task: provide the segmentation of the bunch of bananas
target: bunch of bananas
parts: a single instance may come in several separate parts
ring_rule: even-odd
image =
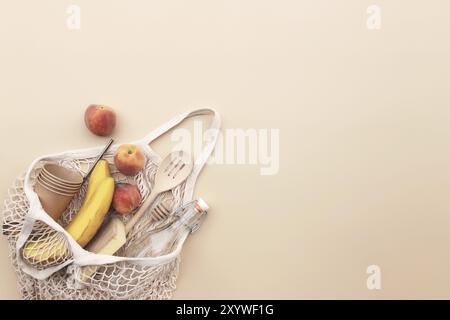
[[[81,247],[85,247],[95,235],[102,224],[104,219],[110,208],[114,193],[115,184],[110,172],[108,162],[104,160],[99,160],[91,175],[83,204],[76,216],[65,229]],[[50,236],[42,237],[32,237],[24,246],[22,252],[23,257],[28,261],[32,263],[38,263],[58,261],[62,259],[68,252],[66,241],[62,241],[61,237]]]

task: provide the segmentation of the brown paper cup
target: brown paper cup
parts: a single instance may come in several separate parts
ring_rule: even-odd
[[[38,183],[39,183],[44,187],[50,191],[54,192],[61,195],[68,196],[72,196],[76,194],[76,191],[66,191],[62,190],[59,188],[51,185],[39,179],[38,178]]]
[[[56,222],[69,205],[75,194],[69,195],[65,195],[61,193],[57,193],[56,191],[52,191],[48,188],[38,181],[35,186],[35,190],[41,202],[43,208]]]
[[[64,184],[73,185],[81,185],[83,182],[83,178],[81,174],[74,170],[68,169],[56,164],[50,163],[45,165],[42,169],[44,174],[50,176],[56,180]]]
[[[60,183],[56,182],[56,180],[52,180],[52,179],[43,174],[39,175],[38,180],[51,187],[61,192],[70,194],[79,192],[80,186],[66,186]]]

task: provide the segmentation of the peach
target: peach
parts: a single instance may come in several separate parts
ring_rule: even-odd
[[[139,205],[141,201],[141,196],[138,188],[134,185],[126,183],[120,183],[116,185],[115,189],[112,203],[113,207],[119,214],[124,215],[128,214],[134,211]]]
[[[98,105],[92,104],[86,109],[85,114],[85,123],[87,127],[90,131],[96,135],[101,136],[110,136],[116,125],[116,115],[113,109],[109,107],[102,105]]]
[[[142,150],[138,146],[131,144],[125,144],[120,146],[117,151],[114,158],[114,162],[118,170],[123,174],[129,176],[133,176],[135,175],[144,168],[146,159],[144,154]]]

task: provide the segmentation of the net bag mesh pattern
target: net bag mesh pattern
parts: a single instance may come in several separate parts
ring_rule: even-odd
[[[24,299],[169,299],[176,287],[175,283],[178,274],[180,258],[176,257],[173,261],[156,266],[145,266],[125,261],[107,264],[95,267],[95,272],[88,277],[83,275],[81,267],[72,265],[55,273],[45,280],[39,280],[22,271],[17,262],[16,243],[29,208],[29,202],[23,190],[24,178],[22,174],[13,184],[8,193],[3,212],[3,232],[7,237],[11,250],[11,257],[17,273],[19,287]],[[71,259],[72,255],[66,239],[62,234],[38,219],[34,224],[26,245],[32,244],[33,249],[45,248],[45,250],[36,250],[36,256],[30,255],[25,261],[37,269],[42,269],[61,264]],[[183,184],[171,190],[160,195],[134,230],[140,230],[116,255],[127,256],[131,252],[137,252],[152,244],[140,241],[141,248],[133,246],[133,242],[159,226],[162,222],[149,223],[151,209],[163,200],[171,199],[175,207],[180,205],[183,194]],[[157,166],[152,160],[147,162],[145,170],[134,178],[126,177],[115,171],[111,172],[117,182],[136,183],[144,200],[150,193]],[[86,190],[85,184],[80,192],[73,200],[59,221],[62,226],[66,226],[80,209]],[[87,159],[66,160],[59,163],[66,167],[79,170],[82,174],[95,158]],[[34,182],[43,162],[33,172],[30,179]],[[104,157],[111,163],[112,157],[110,153]],[[146,224],[146,229],[141,230],[139,224]]]

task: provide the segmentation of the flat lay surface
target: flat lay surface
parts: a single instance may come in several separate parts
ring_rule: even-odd
[[[194,194],[205,199],[211,209],[200,229],[185,242],[174,299],[202,299],[411,298],[450,298],[450,255],[447,247],[450,240],[450,92],[447,87],[450,82],[449,1],[377,1],[381,14],[380,26],[374,31],[367,22],[372,1],[270,1],[266,0],[180,1],[55,1],[34,2],[19,0],[0,3],[0,133],[1,137],[0,200],[5,199],[9,185],[39,156],[74,149],[104,146],[108,138],[94,136],[85,126],[84,112],[89,103],[111,105],[117,113],[116,143],[127,143],[141,138],[176,115],[196,108],[211,107],[221,114],[224,143],[219,149],[225,160],[208,164],[198,179]],[[0,299],[20,298],[5,236],[0,238]],[[241,130],[255,136],[253,143],[245,145],[244,161],[239,162],[239,145],[234,156],[226,146]],[[171,151],[176,142],[170,132],[151,145],[162,156]],[[80,29],[69,28],[67,8],[74,3],[81,9]],[[367,281],[374,266],[380,273],[381,288],[370,290]],[[190,120],[182,126],[194,133],[199,124]],[[204,116],[202,128],[206,129],[211,118]]]

